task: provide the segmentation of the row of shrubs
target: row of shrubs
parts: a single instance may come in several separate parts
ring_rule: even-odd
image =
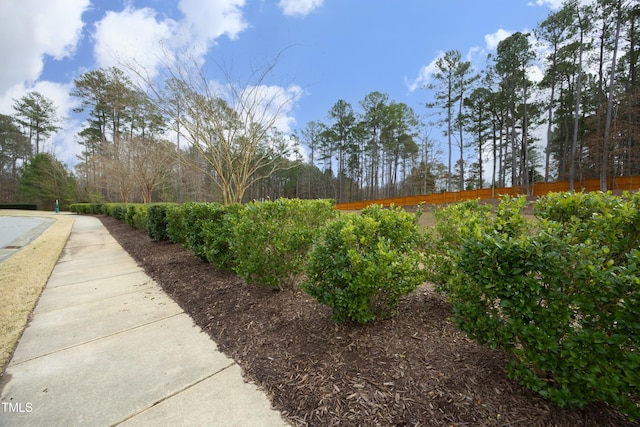
[[[420,230],[417,224],[420,213],[412,215],[399,208],[384,209],[374,204],[358,213],[338,213],[329,201],[278,200],[271,202],[226,206],[204,203],[133,205],[74,205],[76,212],[109,214],[145,231],[156,240],[168,239],[186,246],[201,258],[243,277],[247,282],[280,289],[300,287],[322,303],[332,307],[335,321],[365,322],[394,314],[400,298],[428,280],[449,297],[457,326],[478,342],[504,350],[510,356],[509,375],[560,406],[573,405],[581,407],[595,401],[606,401],[631,418],[640,417],[640,319],[640,193],[620,197],[599,193],[556,193],[540,199],[534,204],[535,219],[522,215],[525,198],[504,198],[496,208],[471,201],[449,205],[435,210],[436,226],[430,230]]]
[[[620,197],[599,193],[555,193],[538,200],[534,206],[536,220],[527,220],[522,214],[525,198],[506,199],[492,212],[490,207],[473,202],[458,203],[436,212],[437,226],[430,240],[431,278],[450,299],[458,327],[480,343],[499,348],[511,356],[508,370],[511,376],[559,406],[581,406],[596,401],[607,402],[631,418],[640,417],[640,193]]]
[[[146,232],[156,240],[166,240],[166,220],[164,220],[166,210],[168,206],[178,206],[177,204],[171,203],[156,203],[150,204],[128,203],[76,203],[70,205],[69,210],[76,213],[83,214],[102,214],[110,216],[118,220],[124,221],[131,226]]]
[[[85,214],[107,214],[145,232],[154,240],[167,240],[184,245],[197,256],[221,269],[234,272],[250,283],[282,290],[301,287],[320,302],[333,308],[333,319],[340,322],[364,322],[393,315],[401,296],[412,291],[426,280],[424,240],[417,224],[420,213],[412,215],[399,208],[387,209],[374,205],[362,211],[359,215],[339,213],[335,208],[333,201],[323,200],[280,199],[273,201],[224,206],[216,203],[148,204],[75,204],[70,207],[72,211]]]

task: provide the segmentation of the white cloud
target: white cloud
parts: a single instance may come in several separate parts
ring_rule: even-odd
[[[303,89],[297,85],[290,85],[286,87],[275,85],[260,85],[258,86],[249,86],[242,90],[240,94],[241,100],[237,100],[235,108],[238,109],[240,105],[249,106],[254,115],[253,120],[267,124],[272,122],[273,126],[281,132],[287,134],[291,133],[296,123],[293,113],[294,108],[304,93]],[[242,110],[238,112],[242,115]]]
[[[478,46],[475,46],[470,48],[465,56],[465,60],[471,62],[474,72],[485,69],[487,65],[487,53],[486,49]]]
[[[443,56],[444,52],[440,51],[436,57],[427,65],[423,66],[420,70],[418,77],[412,81],[408,81],[405,77],[405,84],[408,88],[410,92],[414,92],[417,89],[423,87],[431,82],[431,77],[436,69],[436,61]],[[477,46],[475,46],[470,48],[464,56],[464,60],[470,62],[474,72],[478,72],[486,67],[487,55],[487,49]]]
[[[539,64],[535,64],[530,66],[527,68],[527,76],[533,81],[537,83],[539,83],[544,77],[544,70]]]
[[[82,14],[90,5],[90,0],[51,0],[47,1],[33,0],[22,0],[18,1],[0,1],[0,16],[4,17],[0,30],[0,50],[4,61],[0,69],[0,94],[3,94],[13,86],[37,80],[42,72],[44,55],[48,55],[56,59],[60,59],[72,55],[80,38],[83,25]]]
[[[22,82],[12,86],[4,91],[0,97],[0,114],[13,115],[14,111],[12,107],[15,99],[18,99],[25,95],[27,91],[23,83]]]
[[[484,36],[485,41],[486,45],[486,49],[490,51],[496,49],[500,41],[504,40],[514,33],[513,32],[505,30],[501,28],[495,32]]]
[[[543,6],[547,5],[551,10],[558,10],[562,5],[564,1],[565,0],[538,0],[534,1],[530,1],[527,6]]]
[[[174,21],[169,19],[158,23],[155,17],[156,12],[150,8],[136,9],[126,7],[122,12],[108,12],[103,19],[96,24],[94,52],[96,62],[99,67],[107,67],[133,63],[153,75],[158,64],[162,61],[162,47],[166,41],[170,39],[176,25]]]
[[[47,81],[40,81],[28,90],[30,90],[39,92],[46,97],[53,101],[55,107],[59,118],[63,119],[67,117],[72,113],[72,109],[76,107],[78,103],[77,99],[70,96],[69,94],[73,87],[73,83],[64,84]]]
[[[160,20],[154,9],[148,8],[136,9],[130,6],[119,12],[109,11],[102,20],[96,23],[94,54],[98,66],[118,66],[133,67],[151,77],[155,76],[160,65],[167,65],[180,56],[186,56],[190,60],[201,62],[209,46],[218,38],[225,35],[233,40],[248,26],[241,12],[246,0],[180,0],[178,7],[184,16],[178,21],[169,18]]]
[[[439,54],[427,65],[423,66],[420,70],[417,78],[410,82],[405,78],[405,82],[410,92],[414,92],[415,90],[424,86],[430,83],[431,77],[436,68],[436,61],[445,54],[443,52],[439,52]]]
[[[29,92],[36,91],[53,101],[55,107],[58,115],[61,118],[67,117],[74,106],[74,100],[68,95],[73,84],[63,84],[47,81],[40,81],[33,85],[28,86],[23,83],[18,83],[7,90],[0,98],[0,113],[10,115],[14,114],[13,105],[15,101],[23,97]]]
[[[183,24],[192,29],[191,33],[197,41],[206,43],[211,42],[221,36],[226,35],[229,39],[233,40],[237,39],[238,35],[248,27],[248,23],[244,20],[242,9],[245,5],[245,0],[180,0],[178,7],[185,16]]]
[[[78,139],[77,134],[87,126],[79,120],[74,118],[66,121],[64,128],[52,136],[51,141],[53,145],[54,149],[53,153],[57,159],[69,166],[72,170],[79,162],[79,156],[81,156],[84,147],[77,142]],[[50,145],[47,145],[47,151],[50,151]]]
[[[282,10],[284,15],[291,16],[305,16],[317,9],[323,5],[324,0],[280,0],[278,5]]]

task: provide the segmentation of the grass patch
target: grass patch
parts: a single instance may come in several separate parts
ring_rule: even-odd
[[[33,216],[55,218],[56,220],[44,233],[22,249],[0,264],[0,372],[3,373],[21,336],[38,299],[62,251],[71,231],[74,220],[73,216],[61,215],[54,215],[47,212],[0,211],[0,215],[19,216]]]

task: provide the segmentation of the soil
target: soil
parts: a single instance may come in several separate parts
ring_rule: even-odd
[[[499,351],[479,345],[457,330],[450,320],[451,308],[444,297],[425,285],[401,300],[398,315],[392,318],[363,325],[337,324],[330,319],[331,310],[301,291],[275,291],[245,284],[239,277],[216,269],[176,243],[152,241],[146,234],[110,217],[98,216],[111,234],[216,343],[220,349],[242,367],[245,378],[256,383],[267,393],[273,404],[293,426],[307,426],[637,426],[604,403],[591,404],[582,409],[556,407],[509,378],[506,371],[507,357]]]

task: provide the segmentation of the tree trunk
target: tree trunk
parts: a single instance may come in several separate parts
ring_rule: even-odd
[[[602,192],[607,191],[607,179],[608,157],[609,140],[613,106],[613,91],[615,79],[616,63],[619,38],[621,19],[621,4],[622,0],[618,0],[616,10],[617,8],[616,29],[613,54],[610,79],[609,92],[607,104],[607,110],[603,148],[602,157],[600,179],[600,188]]]
[[[576,100],[574,114],[574,124],[571,150],[569,176],[569,190],[573,192],[575,189],[575,169],[577,146],[578,131],[580,114],[581,92],[582,70],[583,44],[583,24],[578,10],[578,17],[580,29],[578,72],[576,86]]]

